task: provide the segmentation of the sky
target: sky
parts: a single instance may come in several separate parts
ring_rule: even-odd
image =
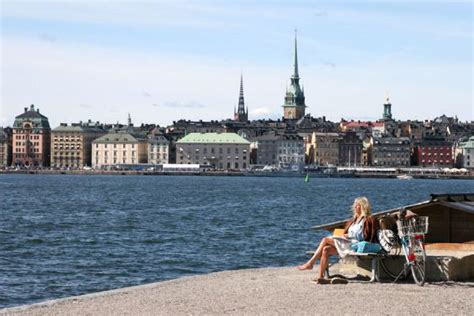
[[[15,117],[23,112],[23,108],[34,103],[53,125],[90,120],[107,123],[126,122],[129,112],[134,123],[153,123],[165,126],[179,119],[201,120],[218,120],[231,118],[238,101],[240,75],[243,74],[245,101],[251,119],[281,119],[284,94],[292,72],[294,39],[297,29],[299,70],[306,97],[307,113],[335,121],[342,119],[375,120],[382,117],[384,100],[389,95],[394,119],[431,119],[441,115],[456,116],[462,121],[473,120],[473,4],[469,1],[257,1],[42,1],[0,0],[1,33],[0,126],[12,126]]]

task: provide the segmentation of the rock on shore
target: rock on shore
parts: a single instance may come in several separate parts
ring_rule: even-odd
[[[395,284],[389,283],[377,283],[371,284],[352,282],[346,285],[315,285],[311,281],[316,271],[299,271],[294,267],[229,271],[189,277],[168,281],[51,301],[27,306],[0,310],[0,314],[29,315],[151,315],[164,314],[171,315],[194,314],[334,314],[444,314],[471,315],[474,310],[474,283],[442,283],[428,284],[423,287],[419,287],[412,283]]]

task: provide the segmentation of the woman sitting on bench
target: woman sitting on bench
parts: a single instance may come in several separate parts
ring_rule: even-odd
[[[366,197],[359,197],[355,199],[352,207],[353,211],[353,215],[352,219],[348,221],[344,230],[344,238],[339,238],[327,237],[323,238],[313,255],[305,264],[298,266],[298,270],[312,270],[313,266],[318,259],[320,259],[320,265],[318,277],[315,281],[319,284],[338,283],[347,283],[347,281],[339,279],[330,280],[324,278],[324,273],[328,266],[330,256],[339,254],[343,256],[345,255],[341,253],[343,248],[350,249],[350,245],[355,242],[362,241],[374,242],[376,238],[377,222],[371,215],[371,207],[369,201]]]

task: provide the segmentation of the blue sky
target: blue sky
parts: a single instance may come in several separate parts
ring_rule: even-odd
[[[0,125],[11,125],[24,106],[34,103],[49,117],[52,124],[90,119],[106,122],[125,121],[129,111],[135,123],[147,122],[165,125],[177,119],[220,119],[229,118],[238,99],[240,72],[243,72],[245,96],[251,119],[281,117],[284,92],[291,73],[294,29],[298,29],[298,42],[301,80],[305,88],[308,111],[314,116],[324,116],[336,121],[343,117],[347,119],[376,119],[381,117],[383,101],[387,93],[391,96],[394,117],[401,119],[427,119],[446,114],[465,120],[473,120],[472,85],[472,6],[471,2],[397,1],[235,1],[142,1],[89,1],[47,2],[1,1],[2,48]]]

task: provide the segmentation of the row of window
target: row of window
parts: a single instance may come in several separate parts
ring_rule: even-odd
[[[60,141],[58,142],[62,142],[66,141],[64,142],[75,141],[81,141],[81,137],[79,136],[75,137],[71,136],[70,138],[66,137],[65,138],[61,137],[57,138],[59,137],[54,137],[54,141],[56,142]]]
[[[125,164],[129,163],[124,157],[121,161],[121,162],[117,159],[113,158],[115,159],[111,160],[111,163],[116,164],[120,163]],[[135,164],[136,162],[136,160],[135,159],[131,159],[131,164]],[[108,159],[104,159],[104,164],[109,164],[109,163]],[[99,163],[99,159],[96,159],[96,165],[100,164]]]
[[[81,152],[53,152],[53,156],[80,156],[81,154]]]
[[[18,146],[24,146],[28,143],[26,142],[15,142],[15,145]],[[30,144],[35,146],[39,146],[40,143],[38,142],[30,142]]]
[[[442,164],[444,163],[451,164],[451,160],[444,160],[446,161],[441,160],[437,161],[439,160],[424,160],[424,159],[420,162],[425,163],[438,163],[438,162]]]
[[[109,152],[107,151],[105,151],[104,154],[105,157],[107,157]],[[123,151],[123,156],[127,156],[127,151]],[[117,151],[114,151],[113,154],[113,156],[117,156]],[[134,151],[132,151],[131,154],[133,156],[135,156],[136,152]],[[97,150],[96,152],[96,156],[99,156],[99,152]]]
[[[161,159],[159,158],[166,159],[167,159],[167,155],[165,154],[159,155],[161,154],[156,154],[156,156],[153,153],[150,154],[150,158],[151,160],[155,159],[155,156],[156,158],[157,159]]]
[[[106,142],[104,145],[104,148],[108,148],[108,144]],[[99,143],[96,143],[95,146],[97,148],[99,148]],[[117,144],[113,144],[113,148],[117,148]],[[122,148],[126,148],[126,144],[122,144]],[[135,144],[131,144],[131,148],[135,148]]]
[[[39,148],[30,148],[30,150],[28,151],[24,149],[26,148],[16,148],[16,151],[14,152],[19,153],[31,152],[35,152],[39,153],[40,152]]]
[[[375,153],[373,156],[376,157],[385,158],[383,157],[391,158],[389,157],[406,158],[410,158],[410,154],[393,154],[393,155],[390,153],[383,155],[384,154],[380,155]]]
[[[302,154],[302,151],[300,150],[291,149],[291,152],[289,148],[288,151],[285,149],[280,149],[279,152],[279,154]]]
[[[40,136],[38,135],[17,135],[16,134],[15,139],[19,140],[23,140],[27,139],[26,140],[30,139],[35,140],[39,140],[40,138]]]
[[[216,151],[214,147],[211,147],[210,149],[210,153],[212,154],[216,153]],[[204,153],[202,154],[207,154],[208,152],[208,148],[204,147],[202,152]],[[223,154],[223,150],[224,151],[222,147],[220,147],[218,151],[220,153],[218,154]],[[239,148],[235,148],[234,150],[235,154],[239,154]],[[231,149],[229,146],[227,149],[227,154],[231,154]],[[198,148],[195,149],[196,152],[200,152],[200,149]],[[245,149],[241,152],[245,153],[248,151]],[[183,149],[184,148],[180,148],[181,153]]]
[[[72,149],[70,150],[77,149],[77,150],[81,149],[81,146],[80,145],[74,146],[64,146],[60,145],[62,146],[55,146],[52,148],[57,149],[63,149],[67,150]]]
[[[432,153],[428,153],[422,152],[423,157],[424,155],[431,156],[432,154]],[[433,153],[433,156],[437,156],[439,154],[435,152],[436,153]],[[446,156],[450,156],[452,154],[450,153],[446,153]],[[443,153],[439,153],[440,157],[441,156],[445,155]]]
[[[211,158],[212,157],[202,156],[203,160],[212,159],[214,159],[214,157]],[[195,161],[198,161],[200,158],[200,156],[198,155],[195,156]],[[191,155],[187,155],[186,157],[187,159],[191,159]],[[219,156],[219,160],[223,160],[224,157],[223,156]],[[247,160],[247,156],[243,156],[242,158],[243,160]],[[183,160],[184,158],[184,156],[180,156],[180,160]],[[235,160],[238,160],[239,158],[239,156],[235,156]],[[232,157],[230,156],[225,157],[228,159],[232,159]]]

